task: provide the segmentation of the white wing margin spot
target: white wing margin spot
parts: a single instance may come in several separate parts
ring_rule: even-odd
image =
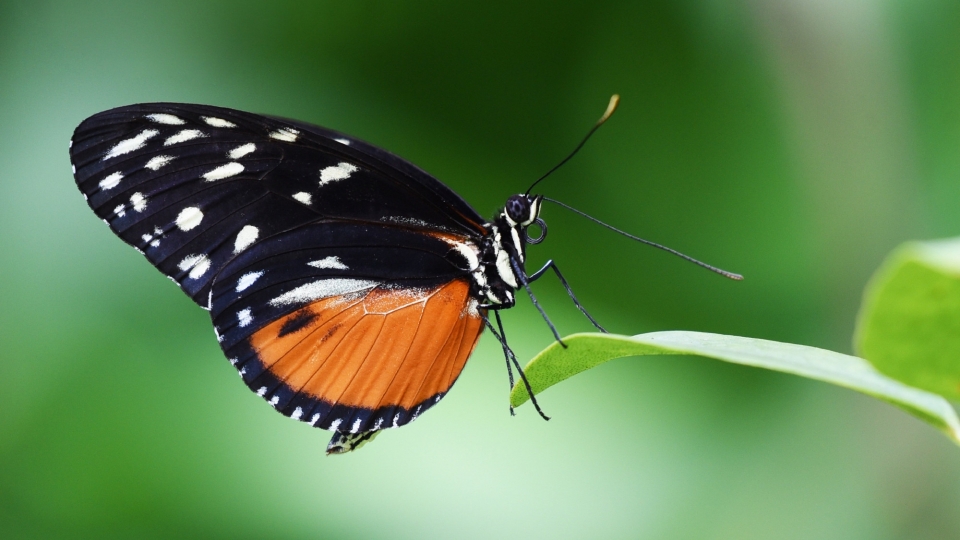
[[[282,127],[270,133],[269,136],[274,139],[286,142],[295,142],[298,137],[300,132],[295,129],[286,127]]]
[[[165,113],[156,113],[152,114],[146,115],[146,118],[156,123],[170,125],[181,125],[186,124],[184,120],[174,115]]]
[[[201,116],[201,119],[207,124],[213,127],[222,128],[234,128],[238,126],[232,122],[217,117]]]

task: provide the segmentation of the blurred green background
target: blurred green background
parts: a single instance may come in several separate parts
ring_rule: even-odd
[[[530,251],[533,264],[554,257],[589,310],[616,333],[687,329],[768,338],[850,352],[854,317],[865,281],[887,251],[903,240],[960,234],[960,4],[955,0],[695,0],[644,2],[221,2],[0,1],[0,535],[4,538],[362,538],[939,539],[960,537],[960,452],[940,433],[890,406],[852,392],[792,377],[692,358],[627,359],[611,363],[549,390],[540,401],[553,420],[543,423],[529,405],[508,416],[506,375],[499,347],[486,335],[452,393],[430,414],[347,457],[324,457],[328,434],[279,416],[244,387],[218,349],[206,314],[108,231],[87,208],[71,177],[66,145],[76,124],[97,111],[125,104],[159,100],[206,103],[297,118],[351,133],[402,155],[439,177],[487,215],[555,163],[582,137],[614,92],[622,94],[621,110],[571,163],[542,185],[542,191],[618,226],[747,276],[743,283],[730,282],[656,250],[637,245],[552,206],[544,210],[551,236]],[[525,303],[504,316],[520,358],[529,358],[552,340],[535,311]],[[563,334],[590,329],[553,279],[535,288]]]

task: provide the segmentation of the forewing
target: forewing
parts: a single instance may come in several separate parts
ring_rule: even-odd
[[[354,220],[390,224],[468,238],[482,233],[482,219],[450,189],[405,161],[365,143],[316,126],[215,107],[173,104],[141,104],[110,110],[86,119],[77,129],[71,142],[71,157],[77,183],[92,209],[125,241],[139,250],[159,269],[176,282],[200,305],[208,308],[208,295],[213,278],[230,260],[266,238],[320,220]]]

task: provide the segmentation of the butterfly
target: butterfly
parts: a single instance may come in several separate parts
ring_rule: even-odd
[[[512,361],[532,397],[533,393],[507,341],[498,311],[515,306],[517,290],[524,288],[561,345],[560,336],[528,285],[552,269],[580,311],[601,331],[605,331],[583,308],[552,259],[532,275],[525,272],[526,246],[542,242],[548,229],[539,215],[543,201],[554,202],[631,238],[666,250],[725,275],[734,276],[657,244],[629,235],[558,201],[529,193],[534,186],[573,156],[616,107],[619,97],[614,95],[604,115],[570,155],[521,194],[512,195],[492,219],[485,219],[451,189],[409,162],[364,141],[308,123],[204,105],[152,103],[115,108],[87,118],[76,128],[70,143],[70,157],[77,186],[98,217],[210,314],[221,349],[249,388],[284,415],[334,433],[326,451],[329,455],[355,450],[384,430],[409,424],[441,400],[456,381],[486,327],[502,345],[513,387]],[[540,236],[530,237],[529,227],[539,226]],[[493,311],[499,332],[487,317]]]
[[[513,307],[516,290],[538,276],[525,275],[525,253],[528,240],[527,228],[539,221],[541,196],[516,194],[488,221],[445,185],[405,160],[358,139],[315,125],[212,106],[151,102],[104,111],[81,122],[70,142],[70,156],[76,183],[92,210],[122,239],[141,254],[211,316],[218,343],[249,388],[283,414],[334,433],[327,453],[343,453],[357,448],[383,430],[408,424],[441,400],[455,382],[488,322],[487,311]]]

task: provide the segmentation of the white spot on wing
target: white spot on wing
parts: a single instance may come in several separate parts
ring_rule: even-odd
[[[158,247],[160,244],[160,239],[163,235],[163,231],[159,227],[155,227],[152,234],[146,234],[142,235],[142,238],[145,243],[149,243],[150,247]]]
[[[313,300],[362,291],[380,284],[374,281],[353,279],[329,278],[314,281],[300,286],[269,301],[274,307],[311,301]]]
[[[335,431],[340,424],[341,424],[342,420],[338,418],[331,422],[329,429],[331,431]]]
[[[111,189],[117,186],[120,182],[124,175],[119,172],[114,172],[103,179],[99,183],[99,187],[104,190]]]
[[[267,388],[268,387],[262,386],[264,387],[260,387],[257,391],[257,395],[262,397],[263,396],[266,394]]]
[[[269,403],[273,406],[276,407],[279,401],[279,396],[275,395],[270,399]]]
[[[237,127],[235,123],[216,117],[212,117],[202,116],[201,118],[204,122],[213,127],[222,128],[232,128]]]
[[[144,167],[154,171],[158,170],[165,165],[172,161],[174,158],[173,156],[163,155],[159,155],[161,156],[156,156],[150,159]]]
[[[201,131],[193,129],[185,129],[168,138],[164,142],[164,146],[168,146],[206,136]]]
[[[311,417],[310,422],[311,425],[315,425],[320,418],[320,414],[318,413],[316,413]]]
[[[258,227],[247,225],[241,229],[236,238],[234,248],[234,253],[238,253],[253,244],[257,240],[259,232]]]
[[[178,265],[178,268],[182,271],[189,271],[188,277],[192,279],[198,279],[209,270],[211,263],[208,257],[203,254],[194,254],[186,256]]]
[[[291,415],[291,418],[295,420],[300,420],[303,414],[303,409],[300,407],[296,407],[294,411]]]
[[[232,159],[238,159],[256,150],[256,145],[253,143],[247,143],[242,145],[235,148],[228,153],[228,157]]]
[[[350,433],[354,433],[358,432],[361,424],[361,419],[357,418],[351,428]]]
[[[310,266],[320,269],[338,269],[345,270],[349,267],[343,263],[337,256],[329,256],[322,259],[313,261],[306,263]]]
[[[263,275],[264,271],[259,271],[257,272],[250,272],[245,274],[238,280],[236,288],[236,292],[241,292],[248,288],[252,285]]]
[[[350,145],[351,141],[347,140],[349,139],[341,138],[336,138],[335,141],[345,145]]]
[[[182,125],[186,122],[175,115],[163,113],[157,113],[146,115],[146,118],[152,121],[160,124],[175,125]]]
[[[204,174],[203,177],[206,181],[215,181],[237,175],[244,170],[244,166],[237,162],[232,162],[222,165]]]
[[[284,127],[270,133],[269,135],[271,138],[286,142],[295,142],[299,134],[299,130]]]
[[[183,231],[189,231],[200,225],[204,215],[198,207],[186,207],[178,215],[176,219],[176,224],[179,229]]]
[[[121,141],[111,148],[105,155],[103,160],[105,160],[134,151],[143,147],[149,139],[159,134],[158,130],[149,129],[141,132],[132,138]]]
[[[137,212],[143,212],[147,205],[147,199],[139,191],[130,196],[130,203],[132,208]]]
[[[307,205],[311,205],[312,201],[312,195],[306,192],[297,192],[292,197],[303,204]]]
[[[354,165],[346,162],[342,162],[337,165],[324,168],[320,172],[320,185],[322,186],[332,182],[349,178],[352,173],[357,171],[359,169]]]
[[[249,308],[245,308],[245,309],[238,311],[237,314],[238,323],[240,327],[245,327],[249,325],[252,321],[251,311]],[[262,393],[258,392],[258,395],[263,395]],[[264,387],[260,390],[266,390]]]

